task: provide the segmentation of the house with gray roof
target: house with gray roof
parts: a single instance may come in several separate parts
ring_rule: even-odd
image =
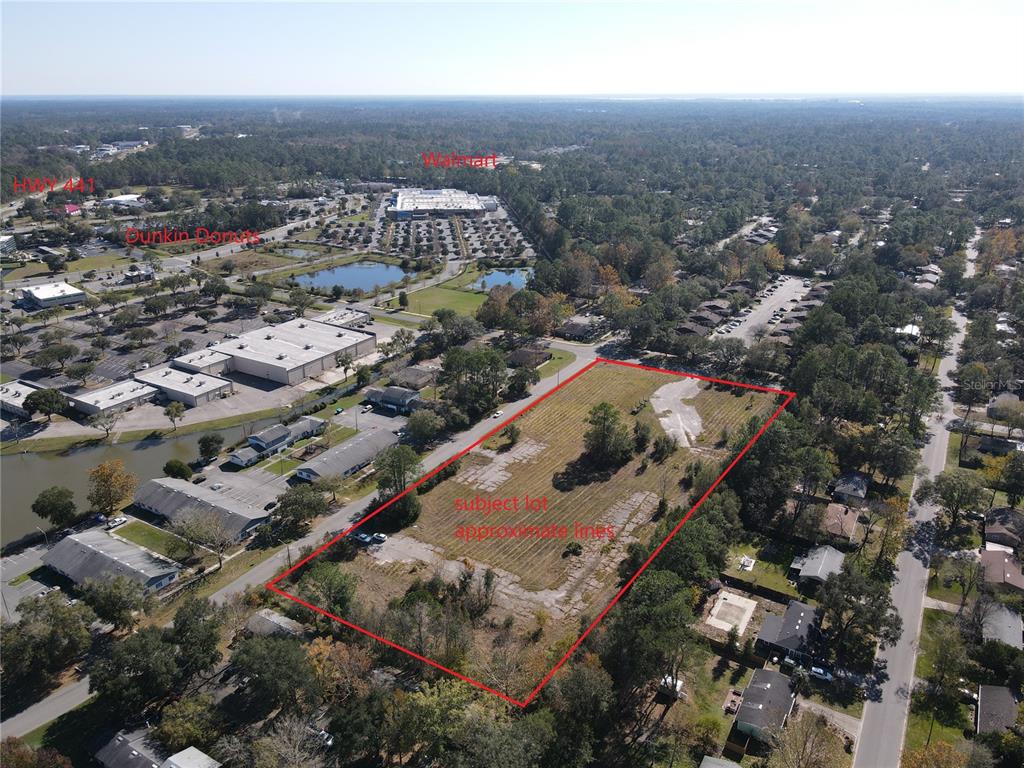
[[[795,600],[791,600],[784,615],[767,614],[757,637],[757,644],[770,654],[776,653],[781,656],[802,659],[810,653],[809,645],[816,620],[816,611],[811,605]]]
[[[114,537],[102,530],[88,530],[64,537],[51,549],[43,555],[41,562],[80,585],[88,579],[107,579],[119,576],[124,576],[140,584],[147,593],[161,589],[176,580],[180,567],[172,561],[132,543]]]
[[[743,699],[736,716],[735,725],[737,730],[763,743],[770,743],[773,737],[781,732],[794,706],[795,695],[790,688],[790,678],[782,673],[767,669],[756,669],[743,695]]]
[[[830,545],[815,547],[805,555],[794,558],[790,567],[790,572],[796,572],[796,578],[803,582],[811,582],[822,583],[827,580],[829,576],[841,572],[844,560],[844,554]]]
[[[995,603],[983,619],[982,632],[983,639],[987,641],[992,640],[999,641],[1019,650],[1024,650],[1024,623],[1020,614],[1001,604]]]
[[[999,734],[1015,725],[1018,712],[1018,704],[1009,688],[1001,686],[980,685],[978,695],[978,704],[976,710],[976,732],[980,734],[993,732]]]
[[[834,481],[832,494],[834,499],[840,502],[853,506],[863,506],[870,488],[871,478],[863,472],[846,472]]]
[[[207,755],[197,748],[192,746],[168,756],[168,750],[154,738],[149,728],[143,728],[131,732],[121,731],[103,745],[95,755],[95,761],[105,768],[219,768],[222,764]]]
[[[373,429],[358,434],[340,444],[329,449],[297,467],[295,474],[299,478],[313,483],[321,478],[334,476],[345,477],[367,466],[383,451],[399,442],[398,437],[386,429]]]
[[[252,614],[246,624],[246,629],[250,634],[260,636],[275,636],[298,637],[302,635],[304,630],[302,624],[287,617],[269,608],[264,608]]]
[[[194,484],[181,479],[165,477],[148,481],[139,487],[135,494],[134,503],[140,508],[161,516],[174,523],[196,513],[207,513],[216,518],[224,529],[236,540],[241,540],[252,534],[257,527],[269,520],[269,514],[262,506],[254,506],[213,488]]]

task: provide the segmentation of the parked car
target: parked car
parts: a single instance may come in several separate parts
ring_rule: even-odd
[[[106,526],[105,526],[107,530],[111,530],[116,528],[129,522],[128,518],[125,516],[117,516],[107,521]]]
[[[387,541],[388,537],[386,534],[378,532],[373,534],[371,538],[373,542],[377,544],[381,544]]]
[[[810,676],[828,683],[830,683],[834,680],[834,676],[826,669],[819,667],[810,667]]]
[[[373,406],[368,404],[368,405],[363,406],[361,410],[362,413],[367,413],[373,410]]]
[[[503,415],[504,411],[502,410],[498,410],[493,414],[491,418],[493,419],[497,419],[499,418]]]

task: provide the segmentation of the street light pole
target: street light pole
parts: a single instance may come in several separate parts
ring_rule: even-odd
[[[36,530],[40,531],[44,536],[44,541],[47,547],[48,548],[49,548],[48,537],[47,533],[41,527],[37,526],[36,525]]]

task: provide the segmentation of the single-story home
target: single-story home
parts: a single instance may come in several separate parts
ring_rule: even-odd
[[[743,695],[742,702],[736,716],[735,725],[737,730],[763,743],[770,743],[775,736],[781,732],[794,706],[795,696],[790,687],[790,678],[782,673],[767,669],[756,669]]]
[[[1019,592],[1024,592],[1024,578],[1020,563],[1014,555],[997,549],[983,551],[980,558],[984,573],[984,582],[987,586]]]
[[[394,383],[398,385],[409,389],[420,390],[432,383],[438,373],[437,369],[433,369],[419,366],[410,366],[394,374],[393,379]]]
[[[767,614],[757,637],[757,646],[761,647],[766,655],[777,654],[783,657],[787,656],[799,660],[807,656],[810,651],[809,646],[816,620],[816,611],[811,605],[795,600],[791,600],[784,615]]]
[[[996,507],[988,511],[985,516],[984,537],[985,541],[1004,545],[1013,549],[1019,547],[1024,539],[1024,511],[1011,507]]]
[[[821,525],[821,529],[835,540],[850,542],[857,539],[860,526],[858,520],[860,512],[845,505],[837,503],[829,503],[826,508]]]
[[[815,547],[805,555],[794,558],[790,567],[790,573],[795,572],[795,577],[802,582],[808,582],[822,583],[827,580],[829,576],[841,572],[844,559],[843,553],[829,545]]]
[[[121,731],[99,749],[94,757],[96,762],[105,768],[219,768],[222,764],[195,747],[191,746],[168,756],[168,750],[154,738],[149,728],[144,728],[129,732]]]
[[[523,367],[532,369],[538,367],[552,358],[552,353],[547,349],[536,347],[526,347],[515,350],[507,356],[507,362],[509,367],[516,368]]]
[[[227,533],[237,541],[244,539],[253,534],[256,528],[269,520],[269,512],[261,506],[256,506],[237,499],[225,492],[177,478],[164,477],[146,481],[135,492],[134,503],[141,508],[175,522],[195,513],[207,513],[216,519]]]
[[[832,488],[833,498],[838,502],[857,507],[864,505],[870,488],[871,478],[863,472],[852,471],[843,474],[834,481]]]
[[[304,631],[302,624],[287,617],[269,608],[264,608],[252,614],[246,624],[246,629],[251,635],[266,636],[279,635],[283,636],[298,637],[302,635]]]
[[[997,604],[991,606],[983,621],[982,634],[984,640],[996,640],[1019,650],[1024,650],[1024,623],[1020,614],[1001,604]]]
[[[242,467],[250,466],[277,452],[282,450],[305,438],[322,433],[328,427],[325,420],[305,415],[289,425],[276,424],[248,437],[248,445],[233,452],[229,457],[229,462]]]
[[[555,335],[572,341],[589,341],[597,338],[603,331],[605,326],[600,318],[591,316],[572,316],[554,331]]]
[[[1010,728],[1015,724],[1018,713],[1018,703],[1009,688],[1001,686],[980,685],[978,693],[978,704],[976,710],[976,732],[980,734],[993,732],[999,734]]]

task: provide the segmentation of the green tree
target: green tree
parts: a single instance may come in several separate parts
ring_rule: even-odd
[[[184,462],[178,459],[170,459],[163,467],[163,471],[168,477],[185,480],[189,480],[192,477],[193,473],[190,467]]]
[[[164,415],[169,419],[172,424],[172,431],[176,430],[176,423],[184,417],[186,408],[181,402],[173,401],[164,408]]]
[[[91,607],[99,618],[114,625],[118,629],[123,630],[133,628],[137,621],[135,614],[143,612],[146,606],[146,600],[142,585],[125,576],[119,575],[111,578],[86,579],[82,591],[83,600]]]
[[[201,694],[196,696],[183,698],[170,704],[163,710],[160,722],[154,731],[154,735],[170,752],[178,752],[189,747],[206,750],[214,743],[219,735],[219,718],[212,697],[207,694]]]
[[[628,460],[632,454],[633,442],[618,410],[608,402],[603,402],[594,406],[590,411],[586,423],[590,425],[584,434],[584,441],[586,453],[590,462],[599,467],[618,466]]]
[[[366,365],[360,365],[355,371],[357,385],[361,387],[364,386],[370,382],[372,375],[372,371],[370,367]]]
[[[75,518],[77,513],[73,492],[68,488],[57,486],[53,486],[41,491],[32,505],[32,512],[36,515],[51,522],[56,528],[63,528],[70,524]]]
[[[65,668],[88,649],[92,640],[89,628],[96,617],[90,608],[84,604],[68,605],[65,596],[57,591],[44,596],[23,600],[19,605],[20,618],[16,624],[4,624],[4,643],[3,654],[5,686],[9,692],[34,687]]]
[[[845,758],[842,738],[822,715],[804,711],[799,717],[792,719],[776,736],[772,751],[766,768],[829,768],[844,764]]]
[[[111,432],[114,428],[121,417],[121,412],[102,412],[96,414],[89,419],[89,425],[97,429],[104,430],[105,438],[109,438]]]
[[[72,764],[69,759],[52,748],[46,747],[35,749],[16,736],[7,736],[0,744],[0,763],[7,768],[72,768]]]
[[[943,471],[933,480],[927,479],[921,482],[914,496],[918,503],[936,503],[942,511],[947,532],[958,530],[962,514],[981,511],[985,504],[984,488],[974,472],[961,469]]]
[[[315,299],[309,292],[301,288],[295,287],[289,293],[287,303],[294,308],[299,317],[303,317],[306,311],[315,304]]]
[[[530,386],[539,382],[540,376],[536,368],[524,367],[517,368],[509,379],[506,392],[509,399],[515,400],[524,398],[528,396]]]
[[[409,301],[407,292],[403,290],[399,292],[398,298],[399,306],[404,309],[409,306]]]
[[[199,438],[198,445],[201,459],[203,463],[210,463],[218,456],[224,444],[224,436],[218,433],[206,433]]]
[[[89,471],[89,485],[90,489],[87,497],[92,509],[105,515],[110,518],[124,501],[132,495],[137,485],[137,478],[125,470],[123,463],[120,459],[114,459],[102,463]]]
[[[310,520],[316,517],[324,515],[328,510],[328,505],[324,497],[323,493],[309,485],[297,485],[288,489],[278,497],[278,504],[272,512],[273,519],[290,535],[296,535],[305,530]]]
[[[156,627],[143,627],[120,642],[114,643],[108,652],[96,661],[90,673],[90,690],[98,693],[100,698],[113,712],[122,717],[137,716],[144,712],[150,703],[164,698],[172,691],[177,673],[173,649],[163,642],[162,631]]]
[[[406,427],[412,440],[418,445],[426,445],[440,434],[445,425],[443,418],[433,411],[427,408],[421,408],[412,414],[407,421]]]
[[[190,596],[181,603],[176,612],[171,626],[164,630],[164,641],[176,647],[175,660],[179,685],[186,685],[197,675],[201,675],[214,667],[221,660],[222,655],[219,649],[222,624],[222,613],[208,600],[194,596]]]
[[[52,420],[52,415],[62,413],[69,406],[66,397],[57,389],[41,389],[32,391],[24,398],[22,406],[30,417],[37,412],[43,413],[47,418],[48,422]]]
[[[356,579],[350,574],[343,573],[335,564],[322,560],[317,562],[302,574],[298,585],[299,593],[306,601],[323,608],[337,616],[349,615],[356,587]]]
[[[294,639],[270,636],[266,637],[255,636],[241,640],[232,659],[240,675],[250,677],[248,697],[268,709],[279,707],[290,709],[297,707],[303,693],[310,690],[313,684],[312,672],[301,644]],[[273,674],[268,674],[268,670],[273,670]]]
[[[863,663],[874,657],[876,643],[883,648],[897,641],[902,631],[902,622],[892,603],[887,581],[872,579],[857,569],[845,567],[841,573],[831,575],[820,588],[818,594],[822,627],[827,641],[827,647],[840,664]]]

